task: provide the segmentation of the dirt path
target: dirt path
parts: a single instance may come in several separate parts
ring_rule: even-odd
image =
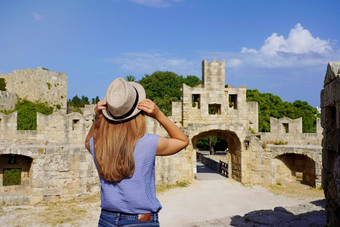
[[[324,198],[321,190],[311,189],[305,186],[300,186],[296,187],[292,185],[289,187],[277,186],[274,191],[282,193],[284,195],[277,195],[267,189],[259,186],[251,186],[243,185],[236,181],[215,175],[207,170],[200,173],[198,179],[187,187],[171,189],[159,194],[158,197],[163,207],[160,213],[160,222],[162,227],[172,226],[231,226],[233,221],[241,221],[241,217],[251,212],[266,209],[274,209],[282,211],[281,207],[289,207],[289,211],[296,214],[322,210],[323,208],[315,204]],[[32,206],[31,205],[19,206],[0,206],[0,226],[96,226],[100,212],[99,203],[99,196],[77,198],[71,201],[54,203],[45,203]],[[269,217],[275,217],[271,213]],[[238,217],[237,220],[232,217]],[[294,190],[290,190],[293,186]],[[258,214],[255,219],[259,217]]]

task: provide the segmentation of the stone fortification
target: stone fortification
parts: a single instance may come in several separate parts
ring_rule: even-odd
[[[0,110],[10,110],[15,108],[15,105],[18,99],[18,95],[16,93],[5,91],[0,91]]]
[[[324,137],[322,143],[323,148],[322,153],[323,158],[322,163],[323,168],[322,173],[323,180],[322,185],[326,198],[326,213],[328,226],[339,226],[340,220],[340,62],[329,62],[326,73],[324,83],[324,87],[321,93],[321,123],[324,130],[323,135]]]
[[[94,105],[87,105],[84,111],[84,114],[74,113],[67,114],[59,112],[55,112],[47,116],[37,112],[37,130],[17,130],[17,111],[7,115],[0,112],[0,138],[1,144],[79,144],[84,145],[84,140],[91,125],[92,125]]]
[[[291,119],[286,117],[279,119],[274,118],[270,118],[270,132],[260,132],[256,134],[259,136],[262,142],[272,144],[279,144],[283,145],[287,144],[302,145],[310,145],[321,146],[321,142],[323,137],[322,134],[321,122],[319,118],[317,119],[316,124],[316,133],[302,133],[302,118],[295,119]]]
[[[258,133],[258,102],[246,102],[246,86],[236,87],[225,85],[225,63],[214,61],[210,62],[202,61],[202,84],[192,88],[184,84],[182,88],[182,101],[172,103],[172,114],[169,118],[179,126],[189,138],[190,142],[187,148],[172,156],[156,158],[156,184],[173,184],[194,179],[196,172],[196,142],[207,136],[216,136],[228,142],[227,157],[221,158],[229,164],[229,176],[244,183],[252,183],[285,184],[301,176],[301,181],[312,186],[319,186],[321,177],[321,146],[316,146],[321,142],[319,126],[317,133],[306,134],[302,132],[302,123],[301,119],[292,120],[287,118],[279,119],[271,119],[271,133]],[[0,198],[6,203],[35,202],[45,200],[49,201],[70,197],[84,193],[98,192],[98,180],[91,156],[84,148],[84,140],[93,121],[93,113],[94,105],[88,105],[83,110],[83,114],[77,113],[66,114],[62,111],[56,112],[48,116],[37,113],[37,130],[31,131],[17,130],[17,112],[7,115],[0,113],[0,166],[3,180],[10,168],[20,172],[22,181],[20,185],[5,186],[5,181],[0,182]],[[153,119],[146,117],[147,123],[147,132],[167,137],[166,131]],[[270,145],[266,143],[277,140],[288,141],[287,145]],[[59,93],[51,88],[45,91],[47,95],[52,97]],[[40,69],[30,71],[53,75],[56,73]],[[41,83],[42,88],[47,83],[45,78]],[[15,71],[16,77],[22,72]],[[59,87],[50,82],[55,89]],[[69,182],[76,182],[75,187]],[[67,78],[61,74],[59,78]],[[65,91],[65,105],[67,100]],[[56,93],[52,95],[48,91]]]
[[[6,145],[0,145],[0,204],[12,204],[35,203],[43,201],[53,201],[69,199],[84,194],[92,194],[100,191],[98,175],[91,156],[83,146],[77,145],[47,145],[43,144],[37,145],[29,145],[25,144],[21,145],[11,144]],[[2,186],[6,169],[21,169],[21,185]],[[15,158],[14,164],[7,162],[14,156]]]
[[[4,78],[6,81],[6,87],[7,91],[12,93],[16,93],[20,98],[25,99],[32,101],[40,100],[40,101],[49,103],[51,105],[59,105],[66,113],[67,101],[67,74],[58,72],[50,71],[41,67],[36,68],[38,69],[15,70],[9,74],[1,74],[0,78]]]

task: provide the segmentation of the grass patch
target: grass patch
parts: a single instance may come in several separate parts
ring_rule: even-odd
[[[42,206],[46,208],[38,213],[41,219],[40,223],[45,223],[43,224],[54,226],[66,223],[71,223],[73,226],[75,221],[83,219],[87,216],[87,210],[81,206],[83,204],[99,202],[100,198],[100,194],[89,196],[82,196],[65,201],[49,202],[42,202],[35,205],[40,207]]]
[[[278,183],[274,185],[260,185],[265,188],[266,188],[273,193],[279,195],[283,195],[294,198],[302,198],[300,197],[307,198],[324,198],[324,195],[323,190],[306,185],[305,185],[298,183],[293,182],[283,185]]]
[[[188,181],[184,181],[180,182],[176,182],[176,184],[169,184],[157,185],[156,188],[156,193],[161,193],[173,188],[175,188],[182,187],[180,188],[186,187],[190,184],[189,183]]]

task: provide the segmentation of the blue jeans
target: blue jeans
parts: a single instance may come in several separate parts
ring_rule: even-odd
[[[157,226],[159,227],[158,217],[158,213],[151,213],[151,220],[149,221],[139,221],[138,219],[138,215],[121,213],[117,212],[112,212],[104,210],[101,210],[100,218],[99,221],[98,226],[101,227],[108,227],[127,226],[125,227],[134,226],[153,227]]]

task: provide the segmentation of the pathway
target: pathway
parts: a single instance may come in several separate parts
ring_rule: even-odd
[[[313,210],[322,210],[322,207],[316,206],[303,199],[290,198],[283,196],[276,195],[261,187],[257,186],[245,186],[238,182],[215,173],[206,167],[198,163],[198,170],[197,179],[189,187],[183,188],[176,188],[157,195],[163,207],[160,213],[160,222],[162,227],[173,226],[236,226],[232,223],[241,222],[241,216],[253,211],[264,209],[278,209],[282,211],[283,207],[296,207],[302,204],[307,204],[306,212]],[[300,206],[299,212],[305,212]],[[269,215],[271,218],[275,215]]]

